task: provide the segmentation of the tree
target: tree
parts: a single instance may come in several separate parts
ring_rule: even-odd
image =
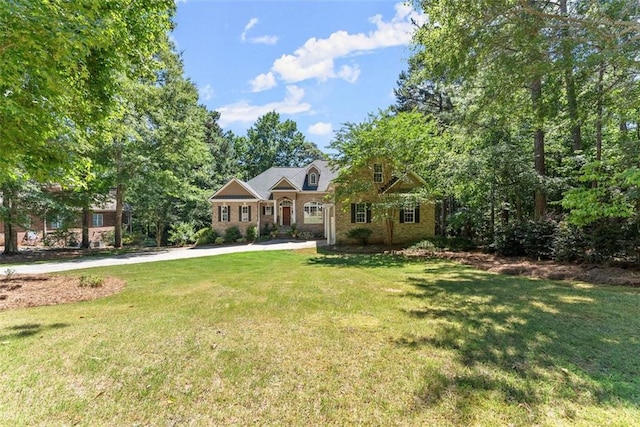
[[[399,212],[407,202],[407,195],[386,191],[372,180],[374,164],[378,162],[382,163],[393,181],[413,181],[427,170],[430,149],[440,141],[441,137],[435,121],[417,112],[394,112],[387,110],[375,115],[370,115],[367,121],[359,124],[347,123],[336,134],[335,140],[329,145],[336,153],[331,160],[332,166],[339,170],[336,180],[336,199],[348,207],[350,203],[369,202],[378,219],[385,222],[387,244],[393,243],[393,229]],[[432,199],[434,186],[428,186],[421,192],[416,192],[410,196],[414,200]]]
[[[198,104],[198,91],[194,84],[184,77],[182,62],[176,53],[169,51],[158,54],[163,66],[153,84],[147,84],[139,106],[133,113],[136,117],[132,118],[134,143],[127,147],[128,170],[126,199],[135,207],[137,219],[153,226],[157,245],[161,245],[164,232],[170,223],[175,221],[192,222],[191,213],[208,209],[205,190],[198,187],[199,183],[206,181],[212,161],[204,136],[206,115],[206,110]]]
[[[0,93],[4,97],[0,107],[0,157],[3,162],[0,183],[19,167],[38,177],[61,166],[70,167],[69,151],[51,141],[61,141],[60,136],[83,131],[88,124],[105,115],[117,92],[120,74],[135,75],[148,69],[158,45],[164,42],[175,5],[172,0],[160,0],[152,2],[137,2],[130,0],[97,3],[89,1],[66,2],[54,1],[14,0],[0,5],[0,56],[3,70],[0,76]]]
[[[316,145],[306,140],[303,134],[297,130],[297,124],[291,120],[280,121],[280,115],[274,111],[272,111],[259,118],[253,126],[247,130],[247,138],[239,140],[237,149],[242,162],[241,166],[244,171],[245,178],[253,177],[273,166],[288,167],[301,167],[314,160],[324,158],[323,154]]]
[[[139,2],[127,0],[97,3],[88,1],[67,2],[52,1],[17,0],[1,3],[0,8],[0,57],[2,68],[0,75],[0,124],[0,158],[3,164],[0,170],[0,183],[5,201],[12,198],[11,184],[17,177],[26,174],[37,181],[78,182],[89,163],[88,157],[83,155],[93,130],[108,117],[119,96],[122,76],[136,76],[148,73],[155,62],[152,55],[166,40],[166,32],[171,26],[170,18],[175,8],[174,1]],[[5,253],[12,253],[17,247],[10,232],[5,238]],[[13,225],[5,222],[5,228]]]

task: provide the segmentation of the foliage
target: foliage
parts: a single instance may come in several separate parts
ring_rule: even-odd
[[[305,136],[297,129],[297,124],[291,120],[280,121],[280,114],[273,111],[259,117],[252,127],[248,129],[246,138],[238,139],[236,147],[245,178],[252,178],[271,167],[275,166],[286,167],[298,167],[306,165],[314,160],[325,157],[316,145],[306,140]]]
[[[104,278],[95,275],[87,274],[82,274],[79,279],[79,287],[88,287],[93,288],[102,287],[104,284]]]
[[[94,3],[80,2],[19,1],[3,2],[0,8],[0,42],[3,71],[0,77],[0,92],[4,99],[0,106],[0,141],[0,157],[4,164],[0,171],[0,184],[19,170],[26,171],[41,180],[72,175],[75,167],[88,164],[81,154],[84,144],[76,145],[79,140],[85,142],[96,129],[95,124],[108,114],[119,95],[119,82],[122,75],[133,76],[147,73],[155,63],[153,56],[159,47],[165,43],[175,5],[172,0],[162,0],[151,2],[134,2],[127,0]]]
[[[371,229],[363,227],[356,227],[358,228],[353,228],[349,230],[346,234],[347,237],[357,241],[363,245],[367,245],[370,237],[373,232]]]
[[[227,243],[236,243],[238,240],[243,238],[242,234],[238,227],[237,226],[233,226],[225,230],[224,237],[224,241]]]
[[[225,238],[221,236],[217,237],[216,237],[214,242],[216,245],[220,245],[224,243],[225,243]]]
[[[252,226],[247,227],[246,234],[246,240],[249,242],[253,242],[256,240],[257,236],[257,227],[254,225],[250,225]]]
[[[215,242],[218,235],[216,231],[210,227],[206,227],[199,230],[195,232],[193,238],[197,246],[204,245],[216,243]]]
[[[443,197],[443,223],[439,228],[458,235],[491,237],[500,216],[507,221],[524,222],[531,218],[541,219],[546,211],[582,227],[611,218],[631,218],[636,215],[640,200],[640,180],[637,165],[639,150],[638,116],[640,85],[637,55],[640,44],[637,7],[630,0],[618,0],[606,3],[588,2],[517,2],[471,1],[462,6],[453,0],[418,1],[428,18],[414,34],[415,53],[410,61],[408,72],[401,74],[396,92],[398,110],[413,108],[436,118],[449,137],[447,143],[434,146],[432,166],[428,170]]]
[[[554,241],[557,228],[557,224],[553,221],[548,219],[537,221],[531,221],[515,222],[501,227],[496,230],[495,239],[495,250],[499,255],[512,256],[526,256],[536,259],[551,259],[554,253]]]
[[[188,243],[193,243],[195,240],[195,227],[193,223],[187,222],[180,222],[171,225],[169,232],[169,242],[175,245],[182,246]]]

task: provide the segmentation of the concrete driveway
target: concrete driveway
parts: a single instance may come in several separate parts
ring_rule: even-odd
[[[277,240],[252,244],[228,246],[184,248],[168,248],[159,252],[144,252],[102,257],[95,259],[88,257],[65,261],[34,264],[10,265],[0,266],[0,275],[4,275],[6,270],[10,269],[13,273],[22,274],[39,274],[107,266],[123,265],[192,258],[213,256],[224,254],[255,251],[292,250],[307,248],[314,248],[325,244],[325,240],[315,241],[289,241]]]

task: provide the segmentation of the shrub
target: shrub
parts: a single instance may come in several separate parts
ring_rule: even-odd
[[[346,236],[351,239],[359,241],[363,245],[367,245],[370,237],[372,233],[373,233],[371,229],[362,227],[357,227],[359,228],[354,228],[350,230],[346,233]]]
[[[309,240],[314,239],[315,235],[311,232],[305,231],[303,232],[299,232],[298,235],[299,238],[305,240]]]
[[[583,230],[576,226],[571,225],[565,222],[561,222],[558,226],[553,243],[553,258],[558,261],[565,262],[580,261],[584,261],[587,253],[587,244],[586,237]]]
[[[220,237],[216,237],[214,242],[216,245],[220,245],[225,243],[225,241],[224,237],[218,236]]]
[[[181,222],[172,225],[169,231],[169,236],[168,241],[173,244],[180,246],[184,246],[185,244],[194,242],[194,237],[195,233],[194,228],[194,224],[190,222]]]
[[[227,243],[234,243],[238,241],[238,239],[242,239],[242,234],[238,228],[237,226],[234,226],[229,228],[225,231],[224,240]]]
[[[430,240],[423,240],[409,247],[409,249],[414,250],[423,250],[430,251],[434,252],[438,250],[438,249],[434,243]]]
[[[218,236],[216,232],[211,227],[207,227],[199,230],[195,232],[193,237],[196,245],[202,245],[211,244],[215,243],[216,239]]]
[[[494,243],[496,252],[500,255],[509,256],[521,256],[525,255],[532,258],[545,259],[551,259],[554,253],[554,242],[557,225],[554,221],[546,219],[536,221],[532,221],[516,222],[500,228],[496,230]]]
[[[80,277],[80,281],[79,286],[82,287],[86,287],[95,288],[100,287],[104,285],[104,279],[100,277],[93,275],[87,274],[85,275],[81,275]]]
[[[433,245],[434,249],[441,250],[462,251],[466,251],[471,250],[476,248],[476,245],[469,239],[461,237],[452,237],[434,236],[417,243],[426,245],[430,244]]]
[[[254,225],[250,225],[252,226],[247,227],[246,234],[246,240],[249,242],[254,242],[257,236],[257,227]]]

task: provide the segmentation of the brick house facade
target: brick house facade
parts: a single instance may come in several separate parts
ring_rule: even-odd
[[[336,173],[330,169],[326,161],[317,160],[305,167],[291,168],[273,167],[246,182],[233,178],[209,198],[212,208],[212,229],[222,233],[232,227],[237,227],[244,235],[250,226],[255,226],[262,233],[275,227],[282,231],[290,229],[294,225],[299,232],[306,232],[318,237],[326,238],[329,244],[349,242],[346,234],[351,228],[364,227],[372,229],[371,244],[385,241],[385,223],[379,219],[368,203],[374,199],[374,194],[363,194],[358,203],[343,204],[335,201],[334,193]],[[431,202],[420,202],[397,212],[397,222],[394,226],[394,243],[412,242],[435,235],[435,205]],[[408,180],[397,180],[386,172],[382,166],[373,163],[371,179],[381,184],[373,187],[377,191],[404,193],[424,184],[420,178],[411,173]]]

